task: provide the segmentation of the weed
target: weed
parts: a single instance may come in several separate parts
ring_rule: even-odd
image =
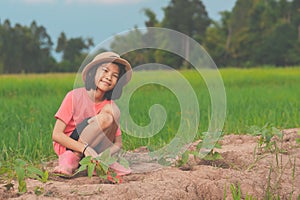
[[[291,200],[294,192],[294,185],[295,179],[296,165],[296,157],[294,157],[294,161],[292,171],[292,189],[291,187],[292,191],[290,193],[290,198]]]
[[[254,135],[259,135],[260,137],[259,141],[258,142],[258,146],[259,150],[267,152],[273,152],[278,149],[276,147],[276,142],[273,140],[271,139],[275,136],[282,140],[283,135],[280,130],[272,126],[268,123],[266,123],[263,127],[259,127],[254,125],[249,127],[249,133],[251,133]]]
[[[206,161],[214,161],[222,159],[222,157],[220,153],[214,150],[217,148],[217,149],[221,149],[221,144],[217,141],[215,141],[220,139],[221,132],[217,132],[217,135],[219,137],[214,137],[216,134],[213,137],[213,134],[209,134],[206,132],[205,131],[206,140],[204,141],[200,141],[196,146],[196,150],[190,151],[192,150],[188,150],[183,153],[177,161],[176,164],[177,167],[180,167],[184,165],[188,162],[189,156],[190,154],[194,156],[195,159],[198,158],[202,159]],[[214,139],[207,139],[210,137],[207,137],[209,136]]]
[[[296,138],[296,142],[299,146],[300,144],[300,138]],[[300,136],[300,131],[298,131],[298,136]]]
[[[199,153],[199,158],[204,160],[213,161],[217,160],[222,159],[222,158],[221,154],[215,151],[215,149],[220,149],[222,148],[220,143],[218,141],[222,139],[222,132],[218,131],[216,132],[205,132],[203,133],[204,137],[204,140],[203,140],[197,144],[196,148]]]
[[[233,200],[239,200],[243,199],[248,200],[255,200],[258,198],[252,197],[254,196],[248,194],[247,192],[244,199],[242,196],[242,194],[240,185],[238,182],[237,186],[234,184],[230,184],[230,190]],[[227,195],[226,186],[225,184],[224,195],[224,199],[226,199]]]
[[[233,199],[236,200],[240,200],[241,198],[241,192],[240,185],[239,183],[237,187],[233,184],[230,185],[230,189]]]
[[[34,193],[38,196],[44,193],[44,188],[42,187],[36,186],[34,189]]]
[[[48,171],[43,171],[35,167],[28,165],[24,160],[20,159],[16,159],[14,163],[9,166],[0,166],[0,169],[1,175],[4,175],[4,180],[5,178],[7,183],[8,182],[5,186],[7,190],[9,190],[14,187],[13,179],[17,178],[18,182],[18,194],[22,194],[27,192],[27,189],[26,178],[32,178],[44,183],[48,181]]]

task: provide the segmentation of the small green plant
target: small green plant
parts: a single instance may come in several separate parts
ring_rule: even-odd
[[[300,145],[300,138],[296,138],[296,143]],[[298,131],[298,136],[300,136],[300,131]]]
[[[27,192],[27,186],[25,180],[25,168],[26,162],[20,159],[17,159],[15,165],[15,170],[18,182],[18,189],[19,193],[23,193]]]
[[[241,191],[240,184],[237,185],[237,188],[234,184],[230,184],[230,189],[232,196],[233,199],[236,200],[240,200],[241,198]]]
[[[278,129],[272,126],[267,123],[263,127],[259,127],[254,125],[249,127],[249,132],[253,134],[253,135],[257,135],[260,136],[258,143],[258,146],[259,150],[269,151],[272,152],[275,150],[277,150],[276,146],[275,141],[272,141],[272,138],[275,136],[282,140],[283,136],[282,132]]]
[[[38,180],[43,183],[47,182],[48,180],[48,171],[44,171],[32,166],[27,164],[24,160],[20,159],[16,159],[10,166],[5,166],[1,165],[0,168],[0,175],[2,175],[6,178],[6,182],[8,182],[5,186],[7,190],[9,190],[14,187],[14,184],[12,180],[16,178],[18,182],[18,194],[22,194],[27,192],[27,189],[26,178],[32,178]]]
[[[184,165],[188,162],[189,156],[191,154],[195,157],[193,158],[197,158],[197,157],[206,161],[214,161],[222,159],[222,157],[220,153],[215,151],[216,147],[218,149],[222,149],[221,144],[216,141],[215,142],[216,138],[220,139],[219,137],[221,134],[219,131],[217,134],[218,137],[211,136],[214,139],[209,139],[205,141],[206,142],[201,141],[197,144],[196,148],[197,149],[192,151],[188,150],[181,154],[180,159],[177,160],[176,165],[178,167],[180,167]],[[207,135],[208,133],[206,132],[205,134]]]
[[[129,165],[127,159],[114,157],[110,155],[110,149],[106,149],[99,157],[93,158],[90,156],[88,156],[84,158],[80,161],[80,165],[81,165],[77,171],[74,175],[80,172],[87,170],[88,174],[88,177],[92,177],[94,172],[101,178],[113,181],[113,182],[120,183],[121,179],[117,175],[114,170],[109,167],[112,164],[118,161],[121,165],[128,169]]]
[[[199,153],[200,160],[201,159],[209,161],[213,161],[217,160],[222,159],[222,158],[221,154],[215,151],[215,149],[220,149],[222,148],[220,143],[218,141],[222,139],[222,132],[218,131],[216,132],[205,132],[203,133],[204,137],[204,140],[203,140],[197,144],[196,148]]]
[[[256,198],[251,195],[248,195],[248,193],[246,193],[245,198],[242,198],[242,194],[240,186],[240,184],[237,184],[237,186],[233,185],[235,184],[230,184],[230,189],[232,197],[235,200],[239,200],[243,199],[248,200],[255,200]],[[224,194],[224,198],[225,200],[227,195],[226,192],[226,186],[225,184]]]
[[[292,191],[290,193],[290,199],[292,199],[295,187],[294,189],[294,185],[295,179],[296,165],[296,157],[294,157],[294,159],[292,171],[292,189],[291,187]]]
[[[200,149],[202,145],[202,142],[200,142],[197,146],[197,150],[200,151],[199,157],[204,160],[210,161],[214,161],[219,160],[223,158],[221,154],[220,153],[215,151],[215,149],[220,149],[222,148],[220,144],[218,143],[215,144],[214,148],[211,148],[208,153],[206,152],[201,152],[201,149]]]
[[[36,186],[34,189],[34,193],[38,196],[44,193],[44,188],[42,187]]]

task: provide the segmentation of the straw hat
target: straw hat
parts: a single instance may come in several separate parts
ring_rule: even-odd
[[[126,74],[125,72],[126,79],[125,84],[126,84],[130,81],[132,74],[131,66],[129,62],[126,60],[120,57],[121,56],[116,53],[112,52],[105,52],[98,54],[91,62],[86,65],[82,72],[82,78],[85,83],[87,72],[94,66],[98,64],[110,62],[112,62],[121,64],[125,66]]]

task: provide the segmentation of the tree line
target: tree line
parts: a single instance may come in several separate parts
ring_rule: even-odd
[[[266,65],[279,66],[289,66],[300,65],[300,0],[237,0],[231,11],[224,11],[220,13],[221,19],[217,21],[212,20],[209,16],[204,5],[201,0],[191,0],[187,1],[177,0],[170,0],[169,4],[163,9],[164,17],[160,22],[153,11],[147,8],[143,10],[146,17],[145,26],[150,27],[161,27],[175,30],[187,35],[202,45],[219,67],[233,66],[238,67],[246,67]],[[68,38],[63,31],[57,40],[55,46],[45,27],[39,25],[34,21],[28,26],[23,26],[19,24],[12,26],[8,18],[4,22],[0,21],[0,73],[63,72],[76,72],[86,56],[89,49],[94,46],[93,38]],[[189,67],[185,60],[169,52],[152,49],[146,49],[130,52],[125,55],[131,62],[133,66],[151,62],[162,62],[176,68]],[[111,49],[116,51],[132,42],[143,42],[151,39],[149,32],[143,33],[137,30],[122,36],[117,36],[111,44]],[[57,61],[52,55],[53,50],[62,54],[62,61]],[[129,39],[138,34],[139,41]]]

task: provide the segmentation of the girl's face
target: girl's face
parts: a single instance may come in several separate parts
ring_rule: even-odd
[[[118,80],[119,74],[119,68],[117,64],[111,63],[105,63],[101,65],[98,68],[96,72],[95,79],[95,84],[100,91],[106,92],[112,90],[115,86]]]

